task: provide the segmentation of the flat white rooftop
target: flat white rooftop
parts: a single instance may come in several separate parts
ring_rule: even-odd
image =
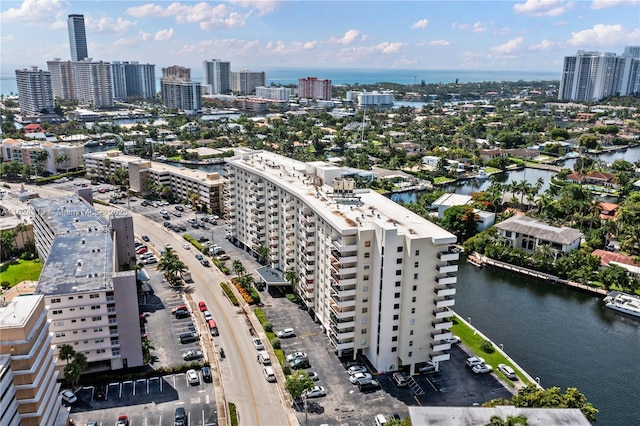
[[[21,296],[15,297],[5,306],[0,308],[0,329],[12,327],[23,327],[40,300],[41,296],[33,295],[25,295]]]
[[[312,177],[306,170],[316,169],[318,175],[332,176],[353,175],[353,169],[341,168],[326,162],[303,163],[274,153],[262,151],[237,151],[241,154],[250,153],[241,157],[235,157],[227,159],[229,163],[258,175],[285,189],[303,200],[335,228],[344,231],[350,229],[372,229],[375,225],[385,229],[396,228],[399,234],[408,235],[412,238],[430,238],[439,244],[456,243],[456,237],[444,229],[403,207],[383,195],[368,189],[357,189],[351,194],[344,196],[333,191],[333,180],[317,185],[312,184]]]

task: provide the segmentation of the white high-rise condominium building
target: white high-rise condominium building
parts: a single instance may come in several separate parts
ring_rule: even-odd
[[[162,102],[169,108],[174,108],[178,110],[192,115],[201,109],[201,98],[202,94],[200,82],[192,81],[190,77],[190,69],[184,67],[173,66],[162,69],[163,75],[161,82],[161,92]]]
[[[270,152],[237,150],[235,157],[227,159],[229,185],[226,189],[225,207],[230,238],[247,250],[266,257],[269,267],[282,272],[282,278],[270,284],[286,285],[287,270],[295,272],[296,291],[319,322],[340,355],[364,354],[378,371],[404,370],[411,373],[429,360],[440,362],[449,359],[450,344],[443,342],[451,333],[456,277],[458,254],[449,252],[449,246],[457,241],[454,235],[374,191],[355,188],[354,181],[345,177],[349,171],[324,162],[303,163]]]
[[[640,81],[640,59],[638,47],[627,47],[623,55],[618,57],[615,53],[586,51],[579,50],[575,56],[568,56],[564,58],[564,62],[558,96],[559,100],[588,101],[599,100],[611,96],[627,96],[638,92]]]
[[[19,98],[20,112],[23,116],[35,115],[39,114],[44,110],[48,113],[52,113],[55,106],[54,99],[51,75],[51,71],[40,70],[35,66],[29,69],[15,70]]]
[[[371,92],[361,91],[347,91],[345,98],[348,101],[352,101],[361,107],[374,106],[386,106],[393,105],[394,99],[393,91],[384,91],[380,92],[376,91]]]
[[[203,60],[203,65],[204,85],[207,86],[208,94],[229,94],[231,91],[231,79],[230,62],[223,61],[219,59]]]
[[[76,352],[85,354],[91,370],[110,370],[143,365],[136,278],[133,222],[130,216],[111,216],[107,219],[90,205],[91,197],[90,187],[79,190],[81,196],[73,195],[54,198],[40,198],[32,200],[34,236],[38,253],[44,265],[35,293],[44,296],[49,312],[56,356],[63,344],[71,345]],[[60,369],[64,367],[65,361],[59,360],[57,365]]]
[[[130,62],[126,62],[113,61],[111,64],[113,81],[114,95],[115,99],[122,100],[129,98],[133,98],[148,99],[156,97],[155,65],[151,64],[140,64],[134,61]]]
[[[71,56],[71,61],[81,61],[89,57],[88,55],[87,42],[85,27],[84,16],[80,14],[68,15],[68,27]]]
[[[67,411],[63,408],[59,394],[60,385],[57,381],[59,373],[55,368],[55,360],[44,297],[36,295],[22,295],[0,306],[0,391],[0,424],[4,426],[33,426],[66,424]]]
[[[52,60],[47,62],[48,69],[51,75],[54,97],[62,100],[69,101],[76,99],[73,74],[72,61],[63,61],[59,58],[55,58]]]
[[[231,89],[234,94],[245,95],[254,94],[256,87],[266,85],[266,74],[263,72],[253,72],[244,70],[246,71],[232,72],[231,75]]]
[[[292,90],[291,88],[281,87],[272,87],[260,86],[256,88],[256,96],[257,98],[288,102],[290,98]]]
[[[47,62],[51,75],[54,97],[66,100],[77,100],[81,103],[97,108],[108,108],[113,107],[114,95],[112,72],[110,63],[101,61],[93,61],[89,58],[81,61],[62,61],[58,58]]]

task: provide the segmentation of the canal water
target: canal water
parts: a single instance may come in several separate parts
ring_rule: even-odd
[[[576,387],[600,412],[597,416],[597,425],[640,425],[640,320],[619,314],[605,307],[601,299],[575,290],[490,267],[479,269],[461,260],[459,269],[455,311],[498,345],[502,344],[505,352],[533,377],[539,377],[541,385],[546,388],[557,386],[565,393],[567,387]]]

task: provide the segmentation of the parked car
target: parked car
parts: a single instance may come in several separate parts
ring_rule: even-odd
[[[127,416],[125,415],[120,415],[118,418],[116,425],[117,426],[129,426],[129,420]]]
[[[216,258],[221,261],[229,260],[230,258],[230,256],[226,254],[223,254],[216,257]]]
[[[177,306],[173,308],[172,308],[171,312],[174,314],[175,314],[179,311],[188,311],[188,308],[186,304],[182,304]]]
[[[150,238],[146,235],[144,235],[141,237],[143,241],[148,242],[150,241]]]
[[[200,359],[204,356],[203,355],[202,351],[198,350],[191,350],[186,352],[182,354],[183,360],[188,361]]]
[[[189,311],[185,310],[179,310],[175,312],[175,318],[177,319],[181,319],[190,317],[190,315]]]
[[[184,211],[184,207],[181,205],[177,205],[176,204],[175,209],[179,211]]]
[[[506,377],[512,380],[517,380],[518,378],[513,368],[508,365],[504,364],[499,364],[497,368],[500,373],[501,373]]]
[[[307,358],[300,358],[290,361],[290,367],[295,370],[299,369],[310,368],[311,366]]]
[[[190,250],[191,248],[191,244],[187,243],[183,244],[182,243],[182,247],[186,250]]]
[[[286,360],[289,362],[290,362],[296,359],[308,359],[307,354],[303,352],[295,352],[286,356]]]
[[[187,379],[190,385],[196,385],[200,383],[199,377],[196,370],[192,369],[191,369],[186,372]]]
[[[99,384],[95,386],[94,391],[94,399],[97,400],[105,400],[106,396],[106,385],[102,384]]]
[[[207,382],[211,382],[212,380],[212,375],[210,367],[206,366],[203,366],[201,370],[203,381]]]
[[[141,247],[136,249],[135,252],[138,255],[146,253],[148,250],[149,249],[145,246],[141,246]]]
[[[355,385],[356,384],[363,383],[371,380],[373,376],[369,373],[355,373],[357,374],[351,375],[349,379],[351,383]]]
[[[213,315],[208,310],[204,310],[203,313],[205,321],[208,321],[213,319]]]
[[[467,358],[466,363],[467,367],[473,367],[476,365],[485,363],[485,361],[483,358],[475,356]]]
[[[456,344],[460,343],[460,338],[457,336],[453,335],[452,337],[445,339],[442,340],[442,343]]]
[[[319,379],[318,373],[313,371],[309,371],[311,372],[308,372],[309,377],[313,380],[311,381],[318,381]]]
[[[275,333],[278,338],[287,338],[295,336],[295,332],[293,328],[285,328],[285,329],[277,331]]]
[[[395,372],[397,373],[393,373],[392,377],[395,384],[399,387],[406,387],[408,384],[406,377],[401,373],[399,372]]]
[[[491,372],[493,370],[491,366],[487,364],[483,363],[479,364],[477,364],[472,367],[472,371],[476,374],[480,374],[487,373]]]
[[[77,396],[70,390],[63,390],[60,394],[64,403],[69,405],[74,403],[77,402]]]
[[[351,375],[358,373],[362,373],[367,372],[367,368],[361,365],[355,365],[350,367],[349,367],[347,371]]]
[[[167,249],[172,249],[172,245],[169,243],[165,243],[164,246]]]
[[[263,370],[265,377],[268,382],[275,382],[276,380],[275,370],[270,366],[265,366],[264,365]]]
[[[187,426],[188,419],[187,416],[186,411],[183,407],[179,407],[175,409],[174,422],[174,426]]]
[[[315,386],[311,389],[303,392],[303,395],[307,398],[313,398],[326,396],[326,392],[323,386]]]
[[[171,218],[172,217],[167,214],[163,214],[165,215],[162,215],[162,218],[165,220],[170,220]]]
[[[197,253],[195,256],[197,260],[201,260],[200,261],[204,259],[204,257],[201,253]]]
[[[203,259],[200,261],[202,265],[206,267],[210,267],[210,263],[209,260],[205,259]]]
[[[420,373],[424,373],[434,371],[436,370],[436,363],[432,361],[427,361],[425,365],[421,367],[417,368]]]
[[[361,392],[364,393],[368,393],[376,391],[380,389],[381,389],[380,383],[373,379],[367,382],[359,383],[358,382],[358,387]]]
[[[208,311],[206,303],[204,301],[200,301],[198,304],[199,310],[202,312]]]
[[[259,351],[264,350],[264,346],[262,342],[259,338],[255,338],[252,340],[253,346],[254,344],[255,349]]]
[[[154,264],[158,263],[158,258],[154,256],[149,256],[151,257],[146,258],[141,262],[146,265]]]

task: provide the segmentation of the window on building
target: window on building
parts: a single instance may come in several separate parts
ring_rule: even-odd
[[[391,350],[391,352],[397,352],[397,347],[392,347]]]
[[[410,330],[410,334],[409,332],[410,335],[414,335],[414,330]]]
[[[414,314],[415,314],[415,308],[411,308],[411,313]]]
[[[411,319],[410,321],[410,325],[415,325],[415,319]]]
[[[364,254],[364,258],[368,258],[370,257],[370,253],[369,252],[365,252]]]
[[[398,314],[394,314],[396,315],[393,315],[393,320],[397,320],[399,319],[399,315]]]
[[[371,245],[371,241],[365,241],[365,242],[364,246],[366,247],[370,247]]]
[[[360,341],[361,346],[367,345],[366,344],[367,341],[366,338],[362,338]]]
[[[415,268],[418,268],[419,266],[419,262],[415,262],[414,265]]]
[[[364,292],[368,292],[368,286],[363,286],[362,291]]]
[[[368,313],[368,309],[369,308],[365,307],[363,309],[362,307],[362,312],[363,314]]]
[[[394,298],[400,298],[401,293],[399,292],[398,292],[394,294]]]
[[[419,250],[415,250],[415,256],[419,256],[420,255],[420,251]]]
[[[402,270],[396,270],[396,271],[395,275],[398,276],[400,276],[402,274]]]
[[[412,288],[413,291],[416,291],[417,289],[417,285],[413,285]]]
[[[416,296],[412,297],[412,302],[415,303],[416,301],[416,297],[414,297]]]
[[[398,325],[394,325],[393,327],[392,325],[392,331],[397,331],[398,329]]]
[[[368,297],[363,297],[362,301],[363,303],[367,303],[368,301]]]
[[[100,309],[100,305],[92,305],[91,308],[93,310],[98,310]]]
[[[370,268],[370,264],[365,264],[363,268],[365,270],[371,269]]]
[[[98,321],[102,320],[102,317],[100,316],[94,316],[93,318],[92,316],[92,321]]]
[[[410,347],[413,346],[413,341],[409,341],[409,345]]]
[[[419,275],[417,274],[419,273],[414,273],[413,277],[415,281],[416,280],[417,280]]]
[[[363,324],[367,324],[368,320],[367,317],[363,317],[361,320],[362,325]]]
[[[403,259],[402,258],[398,258],[397,260],[396,258],[396,263],[398,264],[402,264]]]
[[[408,357],[412,357],[412,351],[409,351],[408,353]]]
[[[53,326],[59,327],[57,326],[62,326],[64,325],[64,321],[57,321],[53,323],[55,325]]]
[[[100,297],[99,296],[99,294],[90,294],[90,298],[92,299]]]
[[[398,337],[397,336],[393,336],[392,338],[392,342],[396,342],[398,339]]]
[[[397,251],[398,253],[402,253],[403,251],[403,246],[399,246],[398,248],[397,246]]]
[[[367,334],[367,330],[368,329],[365,328],[361,329],[361,334]]]
[[[369,275],[364,275],[363,278],[364,281],[368,281],[369,279]]]
[[[394,309],[399,309],[400,305],[398,304],[394,304],[393,310]]]
[[[72,300],[75,298],[73,296],[69,296],[68,299],[68,300]]]
[[[59,298],[53,298],[55,299],[51,299],[51,303],[60,303],[61,299]]]
[[[61,310],[53,310],[52,313],[54,315],[62,314],[63,311]]]

